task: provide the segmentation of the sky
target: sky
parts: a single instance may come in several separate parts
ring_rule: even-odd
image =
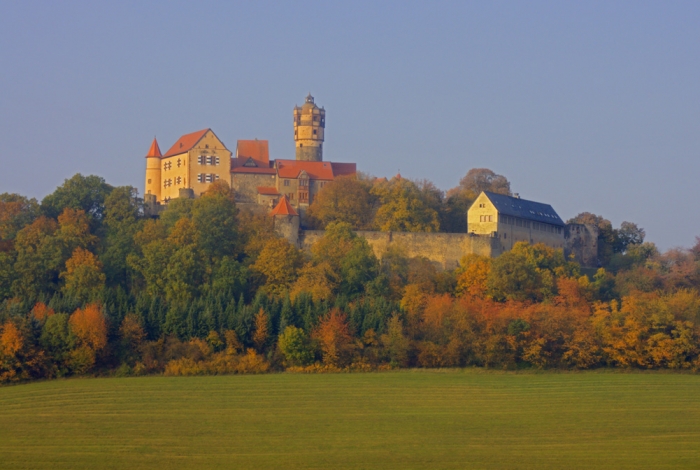
[[[292,110],[310,92],[327,113],[324,160],[357,163],[359,170],[375,175],[428,179],[444,190],[454,187],[470,168],[488,168],[507,177],[520,197],[551,204],[564,220],[586,211],[602,215],[618,226],[622,221],[636,222],[661,249],[691,246],[700,232],[700,154],[700,2],[590,1],[399,1],[305,2],[227,1],[12,2],[0,0],[0,141],[0,192],[14,192],[41,199],[75,173],[102,175],[112,185],[131,185],[143,190],[146,154],[155,135],[164,151],[181,135],[210,127],[234,153],[237,139],[268,139],[272,158],[294,158]]]

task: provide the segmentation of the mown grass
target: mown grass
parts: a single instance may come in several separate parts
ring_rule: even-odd
[[[229,376],[178,378],[159,377],[61,380],[0,388],[0,468],[154,468],[178,469],[183,468],[538,468],[700,468],[700,376],[688,374],[638,373],[503,373],[468,370],[464,371],[408,371],[360,374]]]

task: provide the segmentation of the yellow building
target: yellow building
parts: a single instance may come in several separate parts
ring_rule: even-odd
[[[183,135],[162,157],[155,138],[147,158],[146,184],[145,195],[153,194],[158,202],[166,202],[171,199],[179,197],[181,189],[190,189],[192,197],[197,197],[207,190],[208,185],[220,179],[229,182],[230,178],[231,153],[211,129],[205,129],[194,133]]]
[[[315,105],[313,97],[309,94],[306,98],[304,105],[300,107],[295,106],[293,113],[294,119],[294,134],[296,150],[296,160],[307,161],[323,161],[323,147],[325,127],[325,110]]]
[[[515,197],[488,192],[482,192],[473,203],[468,212],[468,232],[479,235],[487,235],[500,239],[500,244],[504,250],[510,250],[515,242],[525,241],[531,244],[543,243],[548,246],[555,248],[564,248],[565,242],[565,224],[550,205],[521,199],[516,195]]]

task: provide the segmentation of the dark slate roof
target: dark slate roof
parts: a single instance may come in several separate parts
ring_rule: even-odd
[[[554,210],[551,205],[522,199],[495,193],[485,191],[484,193],[494,205],[500,214],[502,214],[525,219],[559,226],[565,226],[565,224]]]

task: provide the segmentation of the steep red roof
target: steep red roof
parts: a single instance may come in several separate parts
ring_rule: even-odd
[[[259,167],[265,167],[269,166],[269,149],[267,140],[238,140],[237,145],[236,158],[242,160],[243,164],[251,157]]]
[[[280,194],[276,187],[262,187],[262,186],[256,188],[258,193],[262,195],[278,195]]]
[[[318,162],[289,160],[276,160],[279,178],[290,178],[294,179],[298,177],[302,170],[306,172],[310,179],[325,180],[333,180],[334,176],[332,164],[329,162]]]
[[[210,129],[205,129],[199,131],[188,134],[181,136],[179,140],[169,149],[163,157],[168,157],[179,154],[187,152],[193,148]]]
[[[289,215],[298,216],[298,214],[295,210],[289,203],[285,195],[280,200],[276,207],[270,212],[269,216],[282,215]]]
[[[145,158],[157,157],[158,158],[162,157],[162,155],[159,146],[155,137],[148,153]]]

